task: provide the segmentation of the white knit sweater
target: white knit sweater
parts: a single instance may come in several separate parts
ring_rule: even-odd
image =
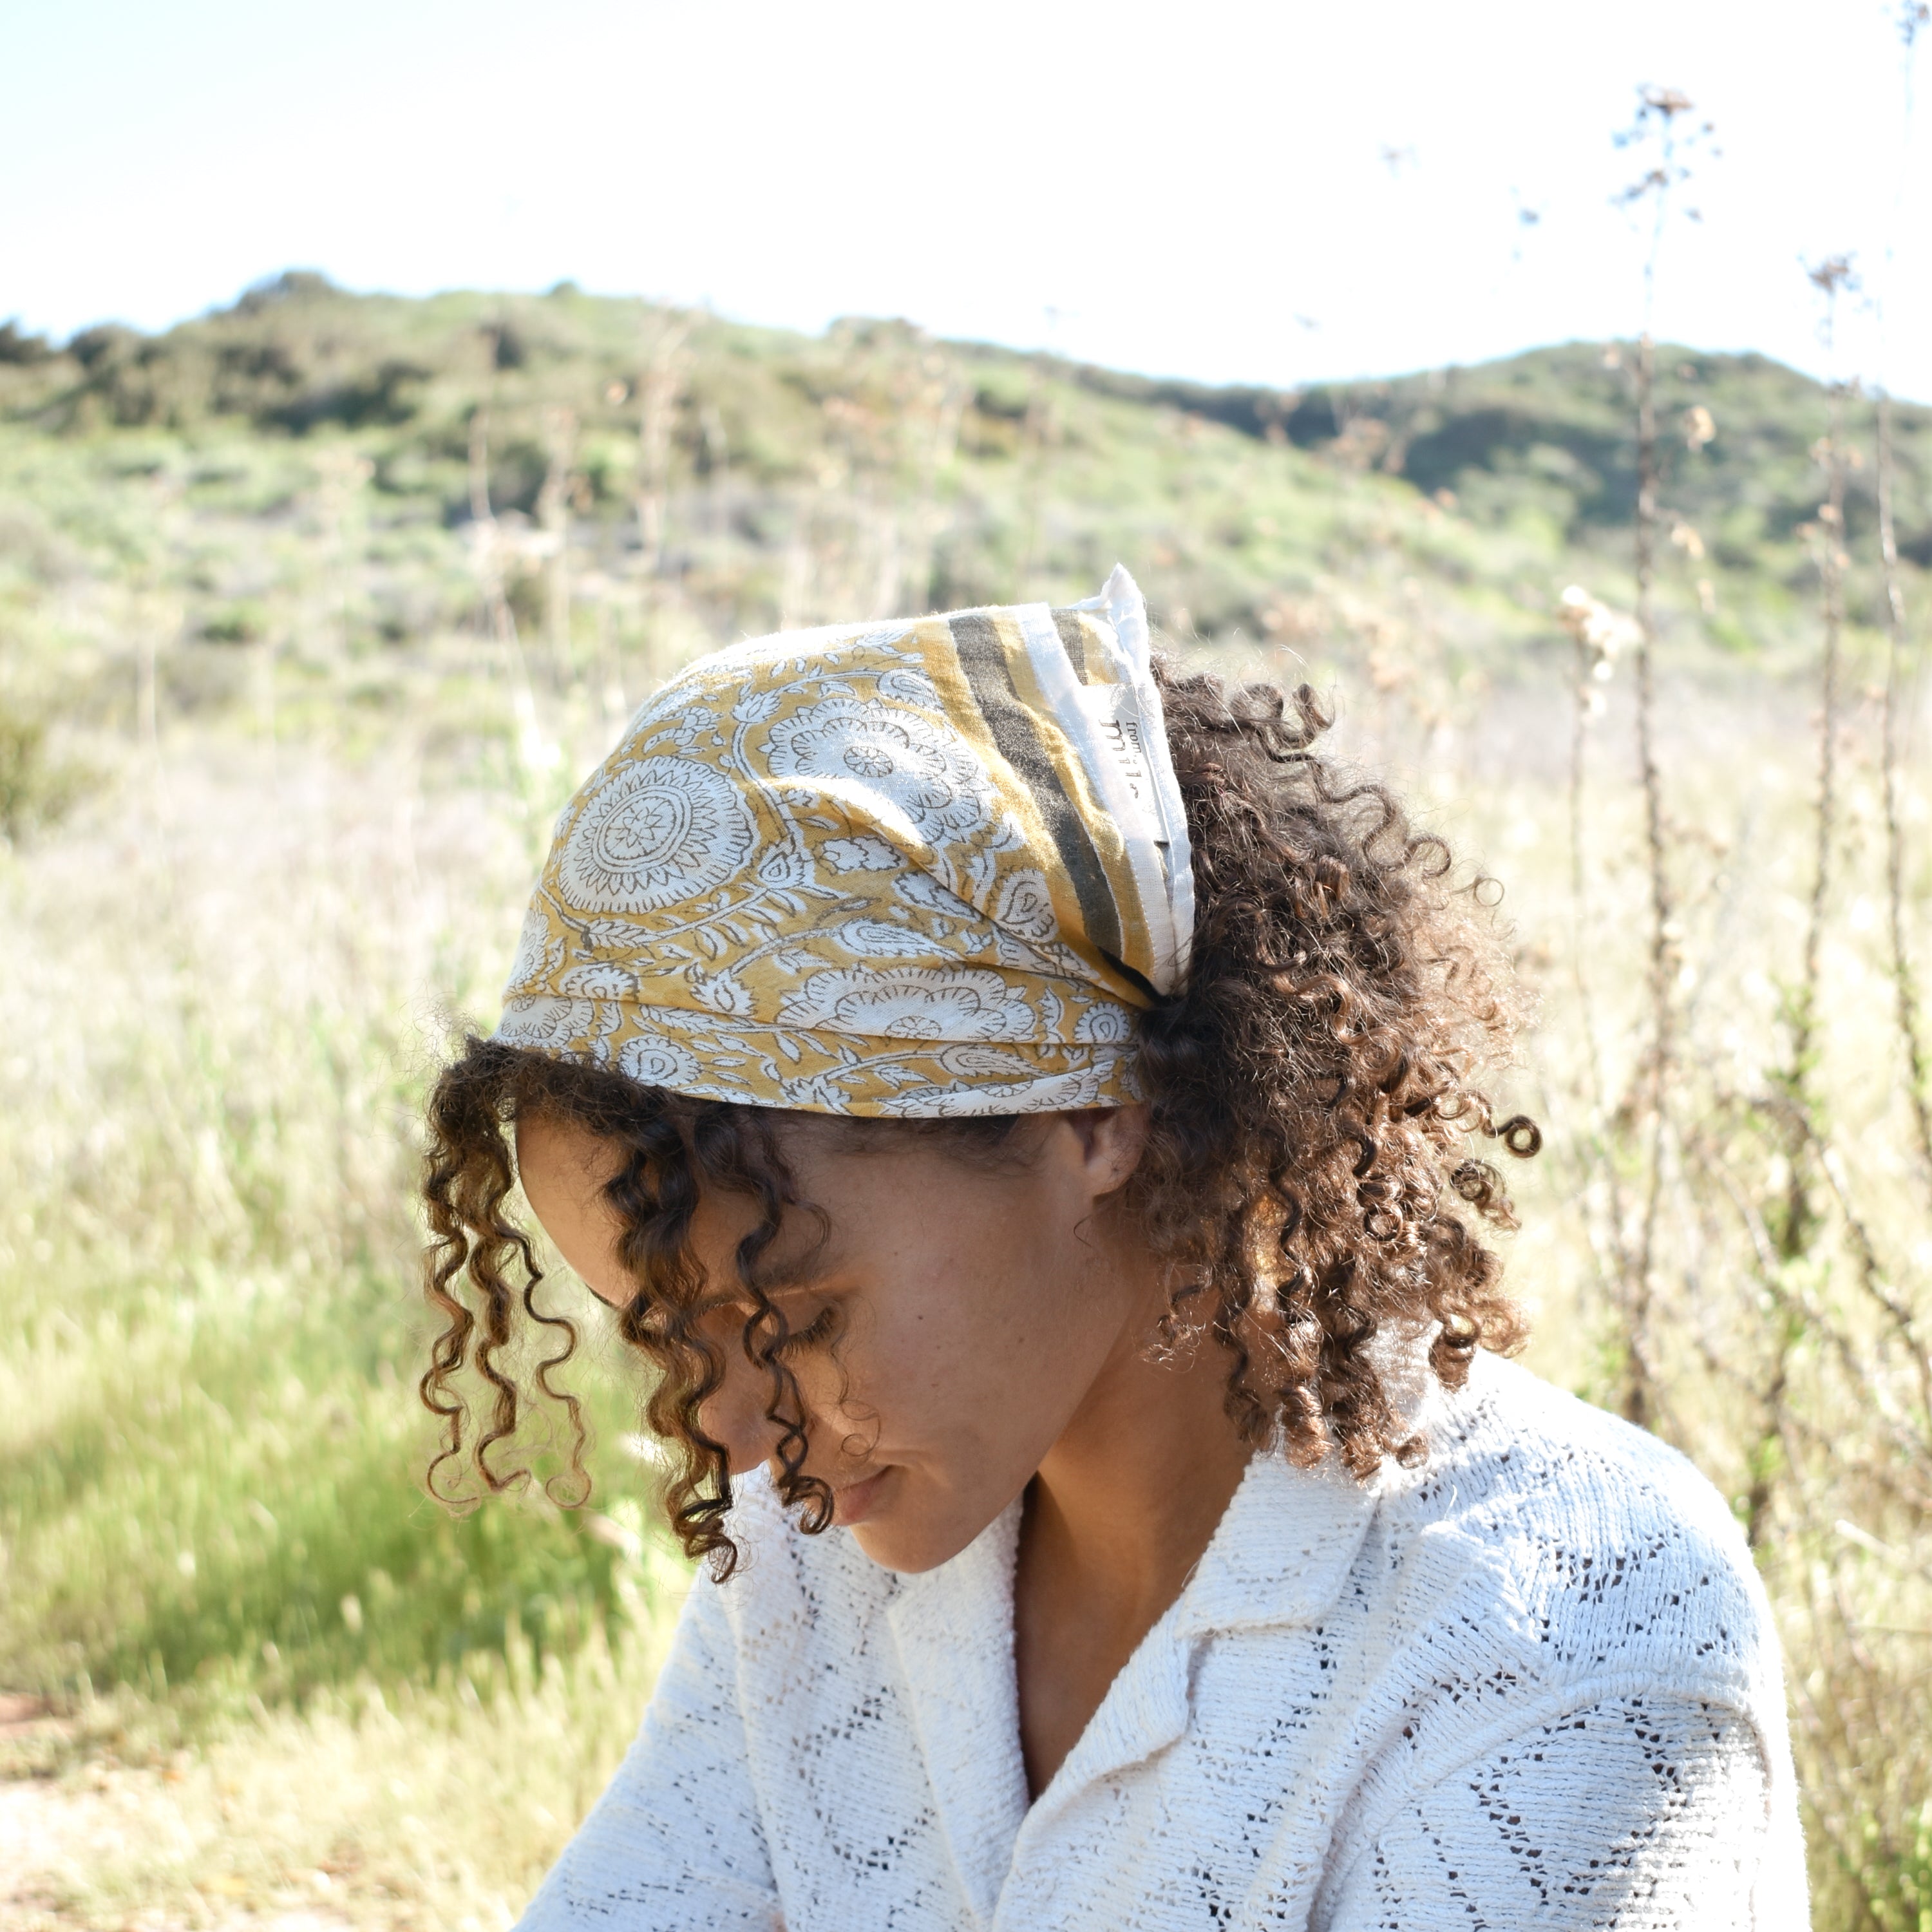
[[[1429,1402],[1430,1461],[1367,1484],[1257,1457],[1186,1587],[1129,1661],[1045,1793],[1029,1804],[1019,1743],[1011,1619],[1017,1504],[952,1562],[914,1577],[874,1567],[845,1533],[798,1534],[764,1482],[748,1484],[734,1522],[748,1561],[728,1585],[696,1585],[637,1744],[525,1917],[531,1932],[669,1932],[745,1926],[796,1932],[1155,1932],[1156,1928],[1687,1928],[1794,1930],[1806,1922],[1805,1885],[1778,1656],[1767,1605],[1739,1534],[1718,1496],[1675,1451],[1502,1362],[1484,1357],[1462,1395]]]

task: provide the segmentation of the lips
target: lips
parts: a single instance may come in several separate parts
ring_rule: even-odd
[[[834,1490],[834,1523],[841,1527],[854,1527],[869,1519],[880,1504],[886,1480],[892,1472],[890,1466],[866,1478]]]

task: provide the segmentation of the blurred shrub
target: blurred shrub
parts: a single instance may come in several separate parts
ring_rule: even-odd
[[[83,789],[86,769],[76,760],[55,757],[49,750],[46,722],[0,698],[0,837],[16,844],[33,832],[56,822],[65,814]]]

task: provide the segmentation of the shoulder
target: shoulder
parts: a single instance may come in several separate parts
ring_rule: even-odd
[[[1463,1552],[1473,1591],[1532,1657],[1539,1674],[1573,1683],[1632,1684],[1754,1702],[1778,1672],[1768,1604],[1740,1529],[1719,1493],[1683,1455],[1653,1436],[1547,1384],[1515,1364],[1481,1357],[1465,1390],[1431,1405],[1428,1461],[1391,1486],[1382,1514],[1392,1547],[1445,1543]]]
[[[1466,1389],[1433,1403],[1426,1424],[1429,1456],[1404,1497],[1408,1505],[1458,1522],[1473,1533],[1560,1526],[1565,1536],[1585,1549],[1621,1547],[1684,1526],[1742,1553],[1742,1534],[1717,1490],[1683,1454],[1657,1437],[1550,1384],[1517,1364],[1485,1354],[1478,1357]]]

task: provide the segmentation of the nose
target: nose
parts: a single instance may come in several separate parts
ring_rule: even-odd
[[[736,1478],[748,1474],[764,1463],[774,1452],[781,1431],[764,1416],[770,1400],[769,1379],[741,1357],[728,1363],[723,1387],[699,1406],[699,1424],[705,1433],[725,1448],[730,1474]]]

